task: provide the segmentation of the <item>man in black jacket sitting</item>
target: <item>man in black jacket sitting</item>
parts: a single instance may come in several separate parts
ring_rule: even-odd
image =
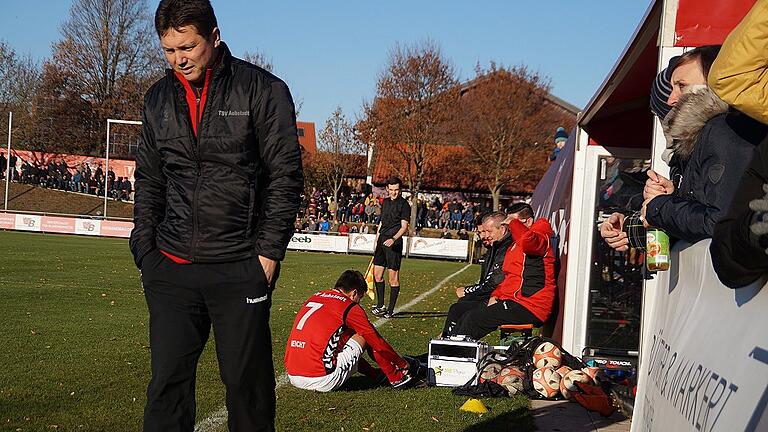
[[[484,262],[481,268],[481,277],[477,284],[458,288],[456,293],[459,300],[450,307],[443,329],[442,336],[445,337],[453,335],[461,318],[469,311],[479,307],[486,307],[491,293],[505,277],[502,270],[504,259],[507,251],[512,243],[512,238],[507,227],[504,223],[507,216],[501,212],[495,212],[487,215],[483,218],[480,226],[481,240],[490,248],[484,258]]]

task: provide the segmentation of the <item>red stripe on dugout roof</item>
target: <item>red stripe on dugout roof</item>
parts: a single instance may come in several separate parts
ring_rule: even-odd
[[[682,47],[691,47],[716,44],[721,44],[729,33],[743,18],[755,3],[755,0],[679,0],[675,26],[675,46]]]

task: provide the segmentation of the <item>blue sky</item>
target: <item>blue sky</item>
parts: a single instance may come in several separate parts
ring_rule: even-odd
[[[377,75],[384,69],[389,49],[398,42],[407,44],[426,39],[433,39],[453,63],[462,79],[472,78],[477,61],[487,65],[490,60],[507,65],[524,64],[550,78],[552,93],[580,107],[585,106],[619,56],[649,5],[650,0],[554,0],[546,1],[492,0],[483,1],[425,0],[348,1],[344,0],[278,1],[212,0],[224,39],[236,56],[247,50],[258,50],[266,54],[275,65],[275,73],[287,82],[296,99],[304,100],[300,120],[316,122],[318,130],[337,105],[341,105],[348,116],[354,118],[364,101],[373,98]],[[27,1],[3,0],[0,22],[0,37],[22,54],[28,53],[39,60],[49,56],[51,43],[57,39],[59,26],[67,15],[71,0],[47,0]],[[154,10],[157,0],[149,0],[148,4]]]

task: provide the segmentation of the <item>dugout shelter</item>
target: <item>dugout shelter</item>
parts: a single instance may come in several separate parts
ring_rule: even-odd
[[[669,168],[661,158],[666,142],[659,122],[649,111],[650,88],[655,75],[667,65],[669,58],[701,45],[720,44],[754,5],[755,0],[653,0],[618,60],[579,117],[568,143],[536,188],[531,202],[539,217],[547,217],[556,231],[556,246],[560,261],[557,311],[547,330],[570,352],[585,358],[635,366],[639,381],[632,425],[632,431],[768,430],[768,340],[763,329],[768,328],[768,289],[760,282],[734,290],[721,285],[714,272],[708,250],[710,239],[692,245],[678,242],[673,249],[671,270],[648,275],[639,256],[628,257],[610,250],[599,235],[599,224],[614,211],[639,210],[648,167],[668,177]]]

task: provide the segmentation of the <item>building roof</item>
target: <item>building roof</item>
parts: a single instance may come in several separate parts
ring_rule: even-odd
[[[299,142],[302,148],[302,150],[311,153],[317,152],[317,148],[315,128],[315,123],[311,122],[297,121],[297,131],[299,138]]]
[[[560,108],[564,111],[575,116],[578,115],[581,109],[574,105],[550,93],[548,93],[546,97],[547,100]]]
[[[467,156],[468,150],[460,145],[432,145],[429,151],[434,151],[437,155],[425,169],[422,187],[422,191],[450,191],[480,193],[490,193],[488,186],[483,183],[480,178],[469,170],[463,170],[461,163]],[[394,175],[399,175],[392,167],[392,163],[380,162],[389,160],[396,161],[400,156],[394,147],[389,146],[376,149],[372,179],[373,185],[384,186],[388,178]],[[548,169],[547,151],[543,151],[541,157],[541,172],[529,176],[502,189],[502,193],[510,195],[527,195],[532,193],[541,176]],[[401,177],[402,181],[407,182],[407,179]],[[405,182],[404,186],[409,186]]]

